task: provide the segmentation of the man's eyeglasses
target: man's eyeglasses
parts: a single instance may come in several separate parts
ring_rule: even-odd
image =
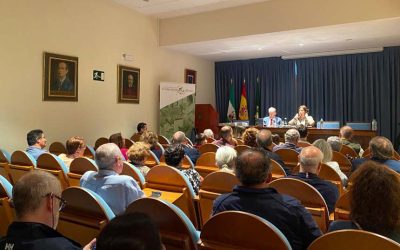
[[[60,211],[65,208],[65,207],[67,203],[68,202],[57,195],[53,193],[48,193],[50,194],[46,194],[44,197],[50,196],[52,199],[53,197],[58,199],[60,201],[59,210]]]

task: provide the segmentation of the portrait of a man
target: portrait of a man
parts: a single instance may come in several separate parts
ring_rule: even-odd
[[[74,86],[73,82],[69,79],[68,73],[69,71],[68,64],[63,61],[59,61],[57,65],[57,69],[55,78],[52,83],[50,88],[50,92],[65,91],[66,91],[70,92],[74,90]]]
[[[118,102],[122,102],[139,103],[140,75],[140,69],[125,66],[119,65],[118,68]]]

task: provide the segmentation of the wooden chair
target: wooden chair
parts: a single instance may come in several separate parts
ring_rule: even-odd
[[[84,153],[84,157],[90,158],[91,159],[95,159],[95,151],[91,146],[87,145],[85,150]]]
[[[333,151],[332,152],[332,161],[334,161],[338,162],[339,166],[343,173],[345,173],[348,177],[350,174],[352,169],[352,165],[350,161],[346,156],[339,152]]]
[[[60,142],[54,142],[50,145],[49,150],[49,152],[58,156],[58,155],[63,154],[67,154],[67,152],[66,148],[64,144]]]
[[[308,184],[300,180],[289,178],[283,178],[272,181],[269,186],[276,189],[279,193],[289,195],[299,200],[303,205],[311,214],[322,232],[326,232],[328,228],[329,218],[329,214],[328,209],[326,203],[324,199],[321,195],[315,188]]]
[[[213,205],[214,200],[223,193],[227,193],[232,192],[234,186],[240,184],[239,180],[237,179],[235,175],[225,172],[217,171],[210,174],[206,176],[201,184],[199,192],[199,209],[201,225],[203,225],[211,217]]]
[[[196,163],[195,170],[204,178],[209,174],[213,172],[218,171],[219,169],[215,164],[215,157],[216,153],[212,152],[208,152],[201,155],[200,156],[197,160]]]
[[[8,180],[11,184],[13,183],[11,178],[9,174],[9,165],[11,160],[11,156],[8,151],[4,150],[5,149],[0,149],[0,176],[2,176]]]
[[[170,142],[166,137],[162,135],[158,135],[158,141],[164,148],[168,147],[171,143]]]
[[[286,177],[286,173],[281,165],[274,160],[273,159],[269,159],[271,160],[271,168],[272,180],[275,180],[280,178],[284,178]]]
[[[135,134],[131,136],[130,140],[134,141],[132,142],[136,142],[140,141],[141,134],[137,133],[135,133]]]
[[[340,195],[344,193],[344,189],[342,181],[339,175],[336,171],[326,164],[324,163],[322,163],[320,172],[319,172],[318,176],[322,179],[327,180],[334,184],[338,189]]]
[[[25,174],[30,171],[33,170],[36,165],[36,161],[32,156],[27,153],[23,151],[17,151],[13,152],[11,156],[11,162],[9,165],[9,172],[11,179],[14,184]]]
[[[367,148],[363,153],[362,157],[365,158],[369,158],[371,157],[371,153],[369,148]],[[394,153],[392,157],[393,161],[394,160],[400,161],[400,154],[396,151],[394,151]]]
[[[307,147],[313,145],[311,143],[304,141],[298,141],[298,147],[303,147],[301,148]]]
[[[161,149],[162,155],[165,153],[165,150],[163,145],[158,142],[156,142],[157,147],[159,147]]]
[[[69,180],[67,175],[69,172],[69,170],[61,159],[56,156],[49,153],[45,153],[41,155],[40,155],[37,160],[37,164],[36,168],[50,173],[57,177],[61,184],[61,186],[63,190],[69,187]]]
[[[335,207],[334,216],[334,220],[350,220],[350,213],[351,209],[350,204],[350,194],[351,193],[347,192],[343,194],[342,194],[337,201]]]
[[[124,139],[125,147],[125,148],[129,149],[134,143],[133,141],[127,138]]]
[[[78,242],[82,245],[85,245],[98,235],[101,230],[115,215],[103,199],[91,190],[80,187],[69,187],[62,192],[62,198],[67,201],[67,205],[60,213],[59,221],[57,231],[65,236]]]
[[[121,173],[121,175],[127,175],[132,177],[137,182],[141,189],[143,189],[145,186],[145,178],[139,169],[138,169],[131,164],[125,161],[123,163],[123,169]]]
[[[363,158],[369,158],[370,156],[370,148],[369,148],[365,149],[365,150],[362,155]]]
[[[237,151],[237,155],[238,155],[245,151],[246,150],[251,149],[251,147],[246,145],[238,145],[233,148]]]
[[[187,146],[188,144],[191,148],[192,147],[194,146],[193,142],[189,139],[191,138],[185,137],[187,142],[188,142]]]
[[[297,166],[298,162],[298,158],[299,152],[298,154],[295,150],[289,149],[280,149],[276,151],[275,151],[281,158],[282,160],[289,169],[290,167],[290,170],[294,170],[292,169]]]
[[[146,161],[145,160],[145,165],[149,167],[149,168],[153,167],[157,165],[160,165],[160,162],[156,155],[151,151],[149,151],[149,155],[150,154]]]
[[[210,137],[207,137],[206,139],[207,143],[213,143],[211,142],[215,141],[215,139]]]
[[[236,138],[237,144],[238,145],[244,145],[244,141],[242,139]]]
[[[147,214],[158,227],[160,232],[161,239],[167,250],[168,249],[174,249],[193,250],[197,249],[196,245],[199,239],[199,234],[185,213],[174,205],[156,198],[141,198],[130,204],[126,210],[127,213],[138,212]]]
[[[198,150],[200,151],[200,155],[201,154],[208,152],[215,152],[217,151],[219,147],[216,145],[211,143],[208,143],[201,145]]]
[[[104,144],[109,143],[109,139],[105,137],[102,137],[98,138],[95,142],[94,150],[95,149],[96,149],[100,146]]]
[[[354,149],[348,146],[343,144],[340,150],[340,154],[341,153],[346,156],[348,155],[353,158],[358,158],[359,156],[354,150]]]
[[[161,192],[160,199],[168,201],[172,203],[181,209],[189,218],[197,229],[198,226],[194,203],[195,193],[192,186],[186,176],[185,176],[178,170],[172,167],[168,166],[154,166],[148,173],[146,177],[146,187],[142,190],[147,196],[151,196],[153,192]]]
[[[95,162],[91,159],[84,157],[80,157],[75,159],[71,162],[67,175],[69,179],[70,186],[80,186],[80,180],[83,174],[88,171],[98,171],[98,168]]]
[[[194,164],[193,163],[187,155],[185,155],[182,162],[182,166],[180,166],[184,169],[195,168]],[[160,160],[159,165],[166,166],[168,166],[165,161],[165,157],[163,154],[160,158]]]
[[[320,237],[313,242],[311,244],[308,248],[308,250],[338,250],[336,249],[345,250],[374,250],[378,249],[391,250],[396,250],[400,249],[400,244],[390,239],[380,235],[370,232],[359,230],[341,230],[337,231],[331,232]]]
[[[7,179],[2,176],[0,176],[0,222],[1,220],[0,227],[0,237],[2,237],[6,235],[8,227],[14,220],[14,214],[10,206],[10,199],[12,199],[12,188],[13,188],[11,184]]]
[[[218,214],[209,219],[205,224],[200,234],[199,249],[209,250],[214,249],[227,249],[231,250],[252,249],[263,249],[286,250],[292,249],[288,241],[281,231],[268,221],[249,213],[238,211],[226,211]]]

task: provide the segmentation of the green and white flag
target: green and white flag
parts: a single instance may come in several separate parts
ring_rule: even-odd
[[[229,90],[229,101],[228,106],[227,117],[228,121],[231,121],[236,120],[236,114],[234,106],[235,108],[235,100],[234,91],[233,80],[231,79]]]

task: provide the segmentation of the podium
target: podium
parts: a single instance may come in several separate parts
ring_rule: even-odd
[[[198,133],[202,132],[206,129],[211,129],[217,139],[219,131],[218,127],[219,115],[219,114],[214,108],[211,104],[196,104],[195,107],[195,128],[197,129]]]

